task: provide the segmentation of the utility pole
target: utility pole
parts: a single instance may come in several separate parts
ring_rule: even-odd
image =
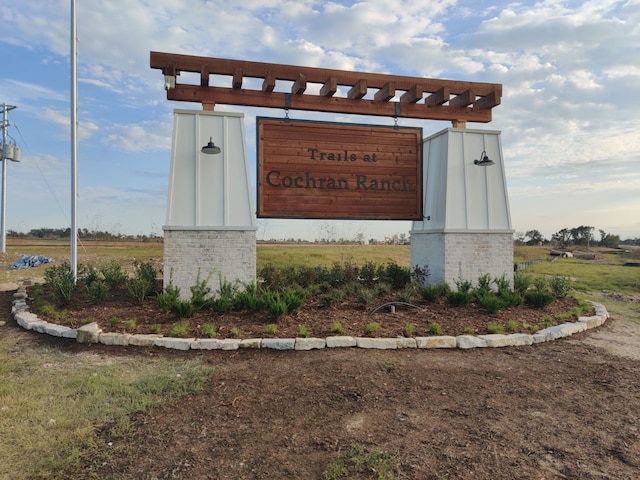
[[[6,186],[7,164],[7,160],[20,161],[20,150],[16,145],[7,142],[8,134],[7,130],[9,125],[8,118],[8,112],[18,107],[9,105],[2,103],[2,110],[3,115],[2,126],[2,148],[0,152],[0,159],[2,162],[2,191],[0,211],[1,218],[0,221],[0,228],[1,232],[0,239],[0,253],[6,253]]]

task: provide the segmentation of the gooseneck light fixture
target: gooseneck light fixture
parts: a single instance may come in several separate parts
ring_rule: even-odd
[[[480,166],[490,166],[495,164],[495,162],[488,157],[486,153],[486,151],[483,151],[480,156],[480,160],[474,160],[474,164]]]
[[[201,152],[205,154],[213,155],[221,153],[221,148],[215,145],[212,140],[211,136],[210,139],[207,145],[206,145],[201,148]]]

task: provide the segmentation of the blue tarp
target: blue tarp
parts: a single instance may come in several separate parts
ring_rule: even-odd
[[[24,268],[35,267],[54,261],[54,259],[49,257],[33,255],[27,255],[23,254],[18,260],[9,267],[12,270],[20,269]]]

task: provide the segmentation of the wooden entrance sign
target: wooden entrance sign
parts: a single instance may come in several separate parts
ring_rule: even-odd
[[[422,129],[274,119],[258,117],[257,122],[258,182],[258,217],[336,219],[414,220],[422,218]]]

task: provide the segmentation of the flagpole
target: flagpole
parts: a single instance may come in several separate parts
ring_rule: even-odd
[[[77,114],[77,98],[78,94],[77,77],[77,25],[76,0],[71,0],[71,215],[70,238],[71,243],[70,252],[70,257],[71,269],[75,281],[77,278],[77,189],[78,184],[77,175],[77,135],[78,131]]]

